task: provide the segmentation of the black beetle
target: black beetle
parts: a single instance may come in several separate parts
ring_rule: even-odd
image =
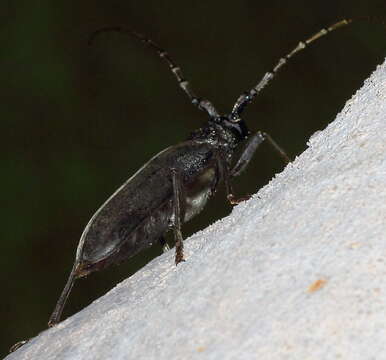
[[[174,233],[176,253],[175,264],[183,261],[183,240],[181,230],[181,224],[191,219],[200,212],[221,183],[225,184],[228,199],[231,204],[236,204],[248,197],[236,198],[233,193],[230,180],[241,173],[247,166],[260,143],[266,139],[275,148],[285,161],[289,163],[289,158],[267,133],[259,132],[251,134],[241,116],[242,111],[265,86],[270,82],[281,67],[295,54],[317,39],[338,28],[353,22],[345,19],[321,30],[298,45],[278,62],[273,69],[265,74],[255,87],[241,95],[237,100],[230,114],[221,116],[208,100],[198,98],[193,92],[189,84],[184,78],[181,70],[174,62],[168,53],[151,40],[136,32],[119,27],[103,28],[94,32],[90,38],[90,43],[102,32],[115,31],[129,34],[155,50],[166,62],[176,77],[179,85],[198,109],[206,111],[210,118],[205,126],[193,132],[186,141],[168,148],[157,154],[121,186],[94,214],[84,230],[77,249],[75,262],[64,289],[49,320],[48,326],[52,326],[59,322],[64,306],[75,280],[114,263],[119,263],[157,242],[168,249],[164,236],[168,230],[172,229]],[[235,151],[241,143],[246,143],[238,159],[234,158]]]

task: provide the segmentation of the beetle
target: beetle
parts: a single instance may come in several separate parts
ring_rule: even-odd
[[[175,265],[184,260],[181,225],[201,212],[209,198],[214,194],[222,182],[225,186],[228,201],[233,205],[249,197],[235,197],[231,184],[231,179],[237,176],[247,167],[259,145],[266,139],[287,163],[291,160],[283,150],[267,133],[260,131],[252,134],[241,116],[244,109],[265,87],[292,56],[306,48],[309,44],[340,27],[350,24],[353,19],[344,19],[326,28],[322,29],[304,41],[300,41],[296,47],[278,61],[271,71],[267,72],[259,82],[250,90],[240,95],[229,114],[221,115],[210,101],[197,97],[179,67],[167,52],[150,39],[136,32],[120,27],[108,27],[97,30],[89,38],[90,45],[99,34],[107,32],[119,32],[132,36],[152,49],[166,62],[181,88],[186,94],[194,106],[208,114],[209,118],[205,125],[192,133],[187,140],[167,148],[156,155],[144,165],[106,200],[90,219],[82,234],[77,248],[75,260],[66,284],[49,319],[48,326],[52,327],[60,321],[63,309],[76,279],[83,277],[95,271],[101,270],[112,264],[117,264],[158,242],[162,245],[164,252],[169,249],[164,236],[169,230],[173,231],[175,243]],[[242,146],[241,155],[236,158],[236,150]]]
[[[231,180],[245,170],[259,146],[265,139],[283,159],[286,163],[290,162],[289,157],[270,135],[261,131],[251,133],[241,116],[244,109],[271,81],[282,67],[297,53],[303,50],[311,43],[337,29],[352,23],[354,19],[343,19],[301,41],[288,53],[278,61],[272,69],[266,73],[256,85],[239,96],[230,113],[226,115],[219,114],[211,102],[196,96],[189,83],[184,77],[182,71],[167,52],[150,39],[139,33],[120,27],[104,27],[92,33],[89,39],[89,45],[103,32],[118,32],[134,37],[155,51],[166,63],[176,78],[179,85],[194,106],[208,114],[209,118],[204,126],[191,133],[187,140],[165,149],[154,156],[109,197],[90,219],[81,236],[77,249],[74,263],[64,288],[49,319],[48,326],[52,327],[59,322],[66,302],[76,279],[86,276],[93,272],[101,270],[112,264],[118,264],[158,242],[166,253],[169,249],[164,235],[170,230],[174,232],[175,248],[175,265],[184,261],[181,225],[190,220],[202,210],[209,199],[216,191],[221,183],[225,185],[227,200],[234,205],[249,198],[249,196],[237,197],[233,193]],[[12,346],[10,352],[14,351],[29,340],[23,340]]]

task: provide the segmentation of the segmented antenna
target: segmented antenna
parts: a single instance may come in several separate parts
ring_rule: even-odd
[[[197,107],[201,110],[205,110],[211,118],[219,117],[219,114],[211,102],[205,99],[202,99],[196,96],[191,87],[189,82],[185,78],[180,67],[176,64],[167,51],[166,51],[155,43],[154,41],[139,33],[135,31],[130,30],[120,26],[116,26],[114,27],[105,27],[97,30],[90,35],[88,42],[90,46],[98,35],[99,36],[101,33],[110,32],[117,32],[125,34],[133,37],[145,44],[147,46],[156,51],[160,58],[164,60],[168,65],[171,71],[175,76],[179,85],[189,98],[193,105]]]
[[[256,96],[259,93],[267,86],[281,68],[287,63],[289,59],[297,53],[305,49],[308,45],[331,32],[337,29],[348,25],[354,21],[363,20],[385,24],[384,22],[374,18],[366,17],[360,17],[362,18],[350,19],[343,19],[326,28],[322,29],[304,41],[300,41],[296,47],[278,61],[271,71],[267,72],[255,87],[239,96],[239,97],[233,107],[230,117],[231,120],[236,122],[240,120],[240,115],[244,109]]]

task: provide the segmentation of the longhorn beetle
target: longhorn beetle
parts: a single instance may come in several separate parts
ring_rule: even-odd
[[[105,268],[114,263],[119,263],[158,242],[162,245],[164,252],[169,249],[164,236],[169,230],[173,230],[175,242],[175,265],[183,261],[183,239],[181,231],[181,224],[191,219],[203,209],[208,199],[214,194],[221,182],[225,185],[228,201],[233,205],[248,198],[235,196],[232,190],[231,179],[237,176],[247,167],[259,145],[266,139],[287,163],[291,160],[281,148],[267,133],[259,131],[252,134],[241,116],[244,109],[270,82],[291,57],[304,49],[311,43],[337,29],[351,23],[353,19],[344,19],[314,34],[299,44],[278,61],[271,71],[267,72],[255,86],[239,96],[230,113],[225,115],[220,114],[210,101],[197,97],[179,67],[167,52],[150,39],[136,32],[120,27],[105,27],[94,32],[89,39],[90,45],[100,33],[117,32],[127,34],[142,42],[157,53],[159,57],[165,61],[176,78],[179,85],[195,107],[208,113],[208,121],[204,126],[191,133],[187,140],[178,144],[167,148],[153,157],[108,198],[90,219],[80,238],[73,267],[48,323],[49,328],[59,322],[66,301],[76,279]],[[236,149],[243,145],[241,155],[236,159]],[[26,342],[26,340],[14,345],[13,350]]]
[[[251,134],[241,116],[244,109],[273,78],[278,71],[294,55],[305,48],[309,44],[330,32],[353,21],[344,19],[316,33],[303,42],[299,42],[295,48],[279,60],[272,70],[266,73],[256,86],[239,96],[230,113],[226,115],[219,114],[211,102],[196,96],[189,83],[184,77],[181,69],[167,52],[150,39],[136,32],[120,27],[108,27],[97,30],[89,38],[90,45],[100,33],[113,31],[127,34],[141,41],[152,49],[166,62],[181,88],[186,94],[194,106],[208,114],[209,118],[205,126],[193,132],[186,141],[170,147],[158,153],[121,186],[94,214],[84,230],[79,243],[74,264],[64,289],[50,318],[48,325],[52,326],[59,322],[64,306],[75,280],[114,263],[119,263],[157,242],[163,246],[164,251],[169,250],[164,236],[168,230],[173,229],[175,244],[175,265],[183,261],[183,239],[181,231],[181,224],[191,219],[203,209],[208,199],[214,194],[220,183],[224,181],[228,201],[234,205],[247,198],[238,198],[232,193],[231,178],[239,175],[247,166],[257,148],[266,139],[286,162],[290,161],[287,155],[268,134],[260,131]],[[235,150],[244,143],[244,147],[238,159],[234,159]]]

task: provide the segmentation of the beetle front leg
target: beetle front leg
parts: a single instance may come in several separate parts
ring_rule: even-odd
[[[250,162],[259,145],[266,139],[272,147],[276,150],[286,163],[290,162],[290,159],[283,149],[274,141],[270,135],[264,132],[258,131],[254,135],[250,136],[236,164],[230,172],[227,171],[227,167],[224,160],[222,161],[223,165],[221,165],[225,184],[227,193],[227,198],[229,202],[233,205],[239,204],[241,202],[249,199],[252,195],[247,195],[242,197],[236,198],[233,193],[233,190],[231,184],[231,178],[240,175],[242,171],[244,171]]]
[[[78,275],[78,271],[80,268],[79,263],[75,262],[75,263],[68,278],[67,282],[58,300],[54,310],[50,317],[48,324],[48,327],[52,327],[57,324],[60,320],[61,315],[65,304],[71,291],[75,281],[77,278],[79,274]]]
[[[247,167],[259,145],[266,139],[272,147],[276,150],[286,163],[290,163],[290,159],[283,149],[274,141],[270,135],[264,132],[259,131],[254,134],[250,136],[236,164],[230,172],[230,176],[233,177],[240,175],[243,170]]]
[[[183,255],[183,239],[181,229],[181,220],[184,216],[185,212],[184,206],[185,202],[183,198],[181,183],[181,178],[179,173],[176,169],[172,168],[171,171],[172,175],[173,193],[173,229],[175,241],[175,247],[176,251],[175,258],[175,263],[177,266],[179,262],[185,261]]]
[[[237,197],[233,194],[233,190],[229,180],[228,178],[228,185],[225,186],[230,190],[227,190],[227,198],[230,204],[232,205],[236,205],[240,203],[249,199],[250,199],[251,195],[248,195],[250,194],[241,197]]]
[[[249,138],[236,164],[230,172],[228,176],[224,177],[225,184],[227,192],[227,198],[231,205],[235,205],[247,200],[252,196],[248,195],[242,197],[236,198],[233,193],[233,190],[231,184],[231,178],[232,178],[241,174],[241,172],[245,170],[252,158],[258,147],[265,139],[260,131],[249,137]]]

